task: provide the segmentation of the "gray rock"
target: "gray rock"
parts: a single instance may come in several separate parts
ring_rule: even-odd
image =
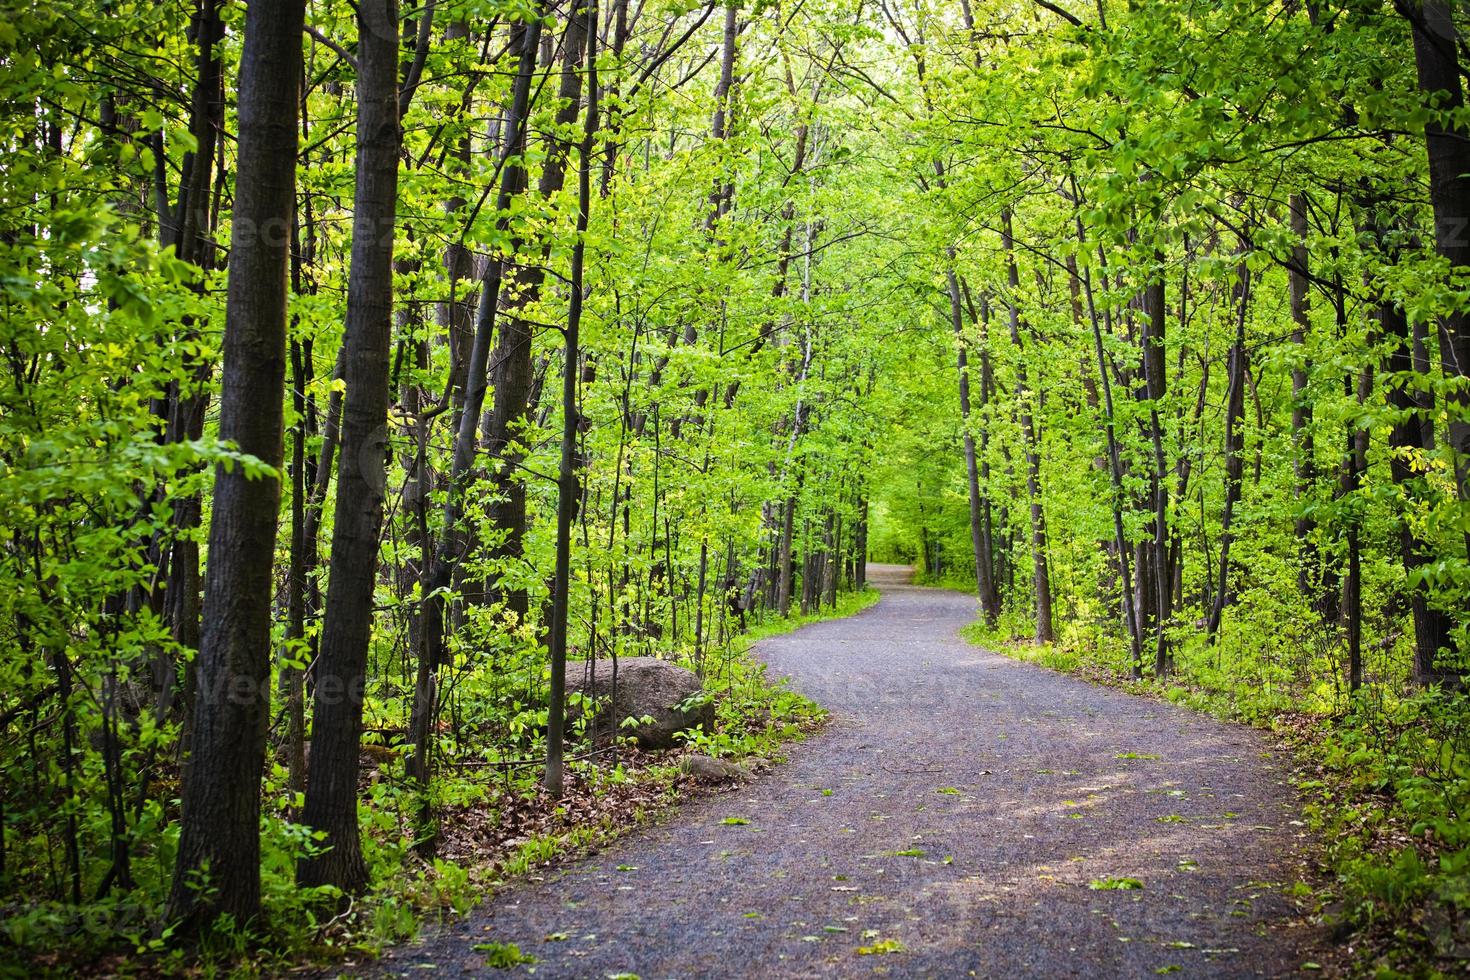
[[[691,755],[683,758],[681,762],[681,770],[699,782],[714,783],[723,783],[743,780],[748,776],[741,767],[729,761],[704,755]]]
[[[702,691],[702,683],[693,672],[669,662],[650,657],[620,658],[617,664],[616,694],[613,683],[613,662],[609,659],[568,663],[565,676],[567,693],[579,692],[603,702],[593,721],[593,735],[604,739],[616,734],[634,736],[640,747],[647,749],[666,749],[676,746],[675,733],[693,729],[710,730],[714,720],[714,706],[711,700],[682,711],[679,706]],[[629,718],[647,719],[627,728],[621,727],[622,720]]]

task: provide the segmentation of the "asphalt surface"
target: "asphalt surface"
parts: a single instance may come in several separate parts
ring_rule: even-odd
[[[906,568],[869,566],[883,598],[858,616],[814,625],[758,644],[758,656],[833,713],[827,731],[793,748],[790,761],[738,789],[678,808],[669,819],[544,877],[511,886],[461,923],[388,955],[377,968],[396,975],[494,975],[477,943],[512,943],[537,961],[507,970],[543,977],[805,977],[809,976],[1058,977],[1272,977],[1294,975],[1325,938],[1300,920],[1286,890],[1300,878],[1307,841],[1289,781],[1289,760],[1258,732],[1011,660],[968,644],[957,632],[976,616],[973,597],[908,585]]]

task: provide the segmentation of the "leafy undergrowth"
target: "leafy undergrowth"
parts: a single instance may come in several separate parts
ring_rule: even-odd
[[[1470,969],[1470,701],[1466,694],[1433,690],[1394,695],[1389,684],[1374,684],[1351,696],[1330,686],[1285,683],[1236,649],[1223,653],[1197,637],[1178,640],[1174,673],[1165,679],[1130,680],[1126,640],[1085,629],[1065,631],[1057,643],[1041,645],[1017,637],[1019,624],[1003,621],[995,629],[978,622],[965,630],[966,639],[1011,657],[1147,697],[1163,700],[1271,731],[1294,753],[1305,813],[1322,844],[1322,862],[1331,880],[1319,888],[1320,913],[1344,957],[1343,972],[1384,978],[1455,976]]]
[[[0,976],[144,975],[259,976],[317,964],[350,971],[391,945],[412,938],[424,927],[464,915],[507,882],[595,850],[698,794],[720,791],[682,773],[681,758],[697,752],[734,761],[748,774],[783,761],[784,746],[821,728],[826,712],[813,702],[770,678],[749,651],[754,642],[813,622],[851,615],[877,601],[877,592],[841,594],[835,608],[757,624],[705,658],[705,686],[716,706],[713,731],[691,733],[680,748],[664,752],[643,752],[632,745],[572,746],[563,798],[554,800],[540,788],[537,751],[520,760],[451,759],[441,766],[434,789],[439,831],[431,857],[416,850],[411,817],[415,804],[402,777],[402,758],[378,745],[363,748],[364,792],[359,814],[374,885],[348,902],[329,890],[301,890],[294,885],[295,862],[314,845],[304,827],[272,816],[262,820],[262,885],[266,919],[245,930],[226,920],[190,949],[179,949],[169,931],[156,928],[161,909],[145,902],[92,903],[78,908],[44,905],[0,909]]]

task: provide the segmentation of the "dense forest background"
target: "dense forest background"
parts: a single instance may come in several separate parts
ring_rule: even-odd
[[[1430,955],[1470,943],[1469,713],[1463,695],[1469,596],[1470,120],[1464,101],[1465,12],[1447,0],[1341,2],[785,0],[724,6],[665,0],[364,0],[355,7],[294,0],[70,0],[56,5],[5,4],[0,24],[0,807],[0,883],[12,947],[163,950],[185,935],[237,952],[261,940],[395,939],[426,906],[460,904],[469,875],[441,845],[475,806],[507,818],[527,799],[579,827],[637,765],[586,748],[562,681],[566,659],[659,655],[694,667],[720,695],[720,724],[698,747],[735,755],[789,736],[815,709],[768,685],[740,654],[742,630],[780,617],[850,606],[869,555],[975,591],[984,642],[1036,641],[1027,654],[1296,733],[1310,748],[1341,922]]]

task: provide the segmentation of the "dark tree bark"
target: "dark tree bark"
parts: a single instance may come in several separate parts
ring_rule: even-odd
[[[1152,575],[1153,598],[1151,604],[1155,618],[1155,677],[1164,677],[1169,673],[1172,662],[1168,647],[1167,627],[1171,613],[1172,595],[1169,556],[1169,497],[1168,470],[1160,405],[1167,392],[1167,380],[1165,340],[1167,317],[1164,276],[1164,255],[1155,251],[1156,270],[1146,288],[1144,297],[1147,315],[1142,343],[1147,396],[1149,401],[1150,431],[1154,460],[1154,470],[1150,477],[1154,508],[1154,522],[1150,568]]]
[[[989,503],[982,496],[974,435],[971,430],[972,411],[968,351],[963,329],[961,294],[957,277],[952,267],[945,271],[950,305],[951,327],[955,336],[961,416],[968,491],[971,541],[976,571],[977,588],[986,622],[993,627],[998,617],[999,611],[994,588],[992,560],[989,537],[984,526],[984,512]],[[952,261],[955,253],[951,248],[949,257]]]
[[[777,552],[776,607],[779,615],[785,617],[789,614],[794,582],[793,542],[794,534],[794,520],[797,497],[794,492],[782,502],[782,522]]]
[[[1458,271],[1470,266],[1470,132],[1457,122],[1465,106],[1459,38],[1453,16],[1453,5],[1446,0],[1395,0],[1395,6],[1411,23],[1419,86],[1435,110],[1424,126],[1430,181],[1430,198],[1434,213],[1436,250]],[[1470,393],[1462,385],[1449,395],[1447,435],[1455,472],[1458,496],[1463,506],[1470,498]],[[1447,379],[1463,379],[1470,370],[1470,311],[1461,305],[1440,319],[1438,336],[1442,369]],[[1447,673],[1436,658],[1421,663],[1421,657],[1434,658],[1434,652],[1422,649],[1416,661],[1416,676],[1429,680]],[[1464,536],[1466,553],[1470,556],[1470,530]]]
[[[1107,360],[1102,339],[1102,328],[1092,284],[1091,272],[1081,277],[1092,333],[1099,377],[1104,397],[1105,429],[1112,497],[1110,509],[1113,518],[1115,547],[1121,575],[1121,594],[1126,626],[1129,632],[1132,660],[1132,675],[1135,680],[1142,678],[1142,627],[1136,609],[1127,555],[1128,549],[1123,516],[1124,493],[1122,464],[1116,430],[1114,401]],[[1079,244],[1085,244],[1084,226],[1079,215],[1075,220]],[[1074,182],[1073,187],[1074,201],[1077,196]]]
[[[325,835],[323,853],[301,861],[297,880],[308,886],[329,884],[353,893],[367,886],[368,872],[361,851],[357,818],[359,755],[365,677],[384,503],[390,346],[392,322],[393,255],[400,131],[398,105],[398,16],[396,0],[360,0],[357,9],[359,23],[355,211],[345,328],[344,405],[329,580],[320,650],[315,667],[311,763],[302,822]]]
[[[432,649],[430,640],[442,637],[442,604],[424,602],[410,615],[410,650],[415,660],[415,675],[408,736],[413,749],[405,764],[405,776],[419,796],[415,848],[422,857],[432,857],[437,845],[437,832],[427,790],[431,765],[431,728],[438,703],[439,663],[436,659],[442,652],[442,640]],[[422,596],[434,590],[433,577],[436,573],[435,542],[429,527],[430,494],[436,481],[428,456],[431,419],[440,407],[428,407],[418,385],[407,385],[403,407],[412,420],[414,444],[404,504],[410,524],[409,541],[419,552],[418,580]],[[473,268],[471,252],[462,242],[451,242],[444,248],[443,261],[448,299],[437,305],[436,318],[450,353],[450,371],[446,393],[456,431],[463,410],[472,323],[472,305],[461,292],[461,282],[469,279]],[[471,151],[469,139],[461,137],[450,154],[460,167],[468,167]],[[444,40],[451,41],[469,36],[468,24],[456,20],[445,29]],[[418,368],[428,367],[428,343],[417,343],[415,353]],[[445,212],[453,215],[468,203],[456,194],[445,203]],[[458,542],[444,547],[463,548],[463,529],[447,528],[442,533]]]
[[[1384,338],[1394,342],[1387,366],[1392,378],[1388,396],[1389,404],[1398,411],[1389,439],[1393,449],[1420,453],[1427,449],[1420,417],[1421,411],[1406,381],[1414,370],[1412,340],[1404,310],[1396,304],[1386,303],[1379,309],[1379,321]],[[1454,675],[1443,668],[1441,650],[1455,650],[1452,636],[1453,622],[1445,612],[1431,604],[1432,594],[1428,583],[1421,580],[1409,589],[1415,634],[1414,679],[1421,684],[1441,683]],[[1417,524],[1407,513],[1399,519],[1399,532],[1405,570],[1412,577],[1435,559],[1432,544],[1419,533]],[[1389,454],[1392,479],[1404,492],[1409,503],[1423,495],[1422,479],[1401,451]]]
[[[1233,519],[1235,506],[1240,499],[1243,468],[1243,450],[1244,396],[1247,352],[1245,342],[1245,331],[1250,295],[1250,276],[1244,257],[1245,243],[1241,242],[1242,256],[1238,267],[1236,288],[1238,309],[1235,337],[1229,352],[1227,369],[1228,379],[1224,449],[1225,471],[1225,492],[1216,593],[1207,618],[1206,631],[1208,641],[1212,643],[1218,632],[1224,609],[1229,601],[1230,548],[1234,537]]]
[[[1047,530],[1041,496],[1038,439],[1031,406],[1031,392],[1020,329],[1021,318],[1017,293],[1019,289],[1019,273],[1013,240],[1011,211],[1002,211],[1002,245],[1006,255],[1009,292],[1008,300],[1011,340],[1018,353],[1017,370],[1017,397],[1027,468],[1026,484],[1029,501],[1033,565],[1033,588],[1037,611],[1035,638],[1038,643],[1051,643],[1054,639],[1051,589],[1048,562]]]
[[[303,656],[306,607],[306,579],[310,563],[305,548],[305,521],[307,484],[305,472],[308,417],[306,413],[305,391],[310,381],[310,347],[293,340],[290,345],[293,408],[298,418],[292,433],[290,473],[292,483],[289,552],[286,586],[287,625],[280,675],[280,686],[286,703],[288,788],[293,793],[304,792],[306,783],[304,671],[293,663]]]
[[[557,530],[550,652],[551,668],[547,754],[543,785],[554,798],[562,796],[565,713],[565,673],[570,596],[570,544],[580,491],[575,462],[580,417],[576,400],[579,362],[579,334],[583,303],[583,279],[586,235],[591,201],[591,165],[598,120],[596,0],[587,0],[587,5],[574,19],[584,20],[588,96],[578,163],[578,210],[569,281],[570,296],[566,331],[562,400],[563,420],[558,477]],[[566,53],[570,64],[572,52]]]
[[[436,666],[445,661],[446,603],[444,593],[450,585],[455,568],[464,555],[460,551],[463,540],[458,532],[478,441],[479,420],[488,388],[488,372],[497,301],[502,280],[503,260],[497,255],[489,260],[481,280],[481,291],[469,357],[464,369],[465,397],[456,432],[439,549],[424,594],[422,611],[423,653]],[[506,137],[500,157],[502,178],[496,199],[497,214],[506,214],[516,185],[511,179],[509,160],[521,152],[545,6],[539,2],[529,22],[515,26],[513,46],[518,53],[518,68],[506,121]],[[505,219],[499,220],[498,231],[505,232]]]
[[[1436,250],[1458,270],[1470,266],[1470,133],[1452,120],[1465,106],[1457,32],[1449,0],[1395,0],[1395,6],[1411,23],[1419,87],[1436,110],[1424,125],[1430,182],[1430,198],[1434,213]],[[1441,364],[1447,378],[1463,378],[1470,370],[1470,310],[1461,307],[1441,318],[1439,328]],[[1463,419],[1470,395],[1461,389],[1452,397],[1458,411],[1451,411],[1448,436],[1453,452],[1460,500],[1469,500],[1470,422]]]
[[[1348,672],[1349,690],[1356,693],[1363,683],[1362,629],[1361,517],[1355,512],[1349,511],[1344,532],[1347,555],[1347,570],[1342,582],[1340,614],[1348,645]],[[1343,498],[1353,494],[1360,488],[1367,464],[1370,435],[1367,427],[1355,421],[1347,426],[1345,453],[1340,474],[1340,491]],[[1356,397],[1359,412],[1363,412],[1373,393],[1373,366],[1364,366],[1356,377],[1356,392],[1351,374],[1344,379],[1346,394]]]
[[[494,549],[493,558],[502,563],[513,563],[522,559],[527,528],[526,483],[518,467],[523,455],[518,446],[534,400],[533,329],[524,314],[540,297],[550,252],[549,241],[540,249],[540,261],[517,266],[501,303],[504,312],[494,360],[493,406],[485,433],[486,450],[496,462],[491,520],[504,534],[503,542]],[[583,62],[588,31],[586,17],[579,12],[568,19],[563,38],[563,61],[558,93],[560,105],[555,118],[559,131],[575,121],[582,92]],[[551,146],[538,185],[539,196],[548,201],[561,191],[565,180],[566,152],[562,145]],[[496,589],[506,606],[523,621],[529,610],[525,589]],[[512,194],[524,193],[528,179],[523,166],[507,168],[506,180],[512,182]]]
[[[192,94],[190,131],[197,148],[185,157],[179,200],[169,222],[160,229],[162,245],[174,244],[177,256],[207,272],[215,267],[209,204],[215,168],[217,146],[224,119],[223,69],[217,46],[224,32],[215,0],[200,0],[192,24],[198,50],[196,83]],[[197,648],[200,641],[200,551],[193,534],[201,522],[202,502],[196,493],[174,504],[174,536],[167,561],[166,616],[176,642],[183,648]],[[190,387],[174,390],[166,439],[171,442],[193,441],[202,438],[208,397],[208,381],[214,365],[192,356],[194,362]],[[203,276],[192,285],[200,292],[205,288]],[[194,325],[189,323],[186,336],[194,336]],[[173,671],[169,669],[167,683],[172,683]]]
[[[239,89],[239,142],[224,340],[219,436],[272,469],[265,473],[222,464],[216,471],[191,753],[182,791],[181,833],[168,913],[192,930],[226,912],[243,925],[259,912],[259,811],[268,706],[272,571],[280,493],[277,471],[282,463],[283,387],[285,371],[288,242],[294,207],[298,96],[302,65],[303,0],[253,0],[247,10]]]
[[[1292,429],[1294,448],[1294,470],[1298,500],[1304,503],[1316,479],[1313,409],[1307,390],[1312,365],[1302,356],[1292,368]],[[1289,201],[1293,245],[1288,272],[1290,314],[1293,322],[1292,342],[1300,347],[1304,346],[1310,327],[1308,289],[1309,255],[1306,242],[1308,230],[1306,202],[1302,195],[1294,194]],[[1303,513],[1296,518],[1295,530],[1300,552],[1299,588],[1305,596],[1314,595],[1316,588],[1313,572],[1317,561],[1316,548],[1309,542],[1316,523],[1310,515]]]

